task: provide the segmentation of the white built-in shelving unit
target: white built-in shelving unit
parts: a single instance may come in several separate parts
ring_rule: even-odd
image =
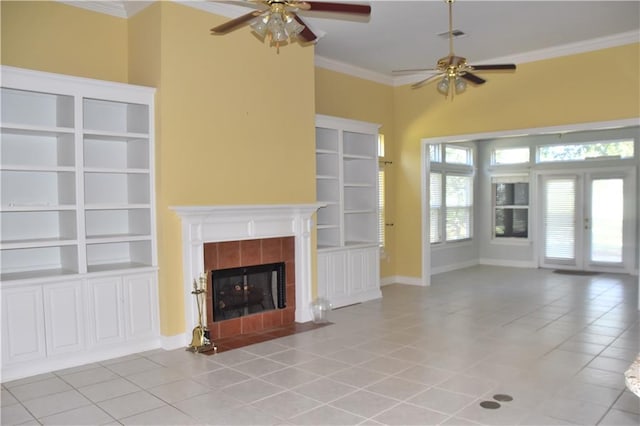
[[[20,69],[6,66],[1,68],[0,153],[1,194],[0,203],[0,270],[2,297],[2,379],[23,376],[156,345],[158,341],[157,300],[157,274],[153,164],[153,121],[154,89]]]
[[[327,205],[318,210],[317,217],[318,264],[318,294],[328,299],[335,308],[381,297],[379,281],[378,190],[378,162],[377,145],[379,125],[336,117],[317,115],[316,120],[316,181],[317,201]]]

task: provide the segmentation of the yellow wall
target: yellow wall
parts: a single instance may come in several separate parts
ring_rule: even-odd
[[[335,116],[380,124],[380,131],[385,137],[385,161],[393,162],[396,155],[394,139],[393,94],[393,87],[329,70],[322,68],[316,68],[315,86],[316,90],[316,113]],[[395,223],[395,194],[394,190],[395,176],[395,163],[385,166],[386,223]],[[395,269],[395,257],[394,253],[395,227],[386,227],[386,245],[385,250],[386,256],[381,259],[381,277],[393,276]]]
[[[51,1],[10,1],[2,0],[0,4],[1,12],[1,63],[6,65],[84,77],[121,82],[127,82],[127,20],[74,7]]]
[[[185,205],[308,203],[315,201],[314,84],[313,47],[294,44],[277,50],[259,43],[246,28],[222,37],[210,36],[209,29],[227,19],[171,2],[157,2],[129,20],[114,18],[54,2],[15,3],[2,1],[2,64],[157,87],[156,106],[156,174],[161,332],[168,337],[185,331],[183,307],[182,240],[179,219],[168,206]]]

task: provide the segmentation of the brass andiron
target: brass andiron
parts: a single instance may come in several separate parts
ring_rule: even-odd
[[[190,293],[195,296],[198,310],[198,325],[192,330],[192,339],[191,343],[187,349],[194,352],[200,352],[212,350],[217,351],[217,347],[212,343],[210,342],[208,332],[204,323],[203,312],[204,314],[204,304],[206,296],[207,276],[206,272],[201,274],[198,279],[193,281],[193,291]]]

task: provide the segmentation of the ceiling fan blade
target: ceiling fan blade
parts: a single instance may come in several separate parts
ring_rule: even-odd
[[[299,37],[303,39],[307,42],[312,42],[316,40],[317,40],[317,36],[311,31],[307,25],[297,14],[293,13],[291,14],[293,14],[296,21],[300,24],[304,26],[304,28],[298,35]]]
[[[311,11],[326,12],[334,12],[363,15],[370,15],[371,11],[371,7],[368,5],[345,3],[317,2],[313,1],[305,1],[298,3],[300,4],[300,8]]]
[[[419,88],[433,80],[441,76],[441,74],[440,73],[428,77],[424,79],[412,84],[410,88],[415,89]]]
[[[268,11],[266,10],[256,10],[229,21],[225,23],[211,29],[211,33],[215,35],[221,34],[225,34],[238,28],[247,23],[252,19],[261,15]]]
[[[474,74],[468,72],[464,72],[466,73],[460,75],[460,77],[469,81],[474,84],[483,84],[487,81],[479,77]]]
[[[515,70],[517,65],[513,64],[491,64],[489,65],[470,65],[473,70]]]

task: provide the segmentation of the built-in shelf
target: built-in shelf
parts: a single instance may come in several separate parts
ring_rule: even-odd
[[[124,354],[129,343],[138,351],[147,338],[157,348],[157,272],[153,178],[153,119],[154,89],[40,72],[2,66],[0,121],[0,269],[2,298],[2,379],[59,368],[61,358],[68,366],[90,362],[86,354],[95,354],[101,345]]]
[[[379,282],[378,213],[378,169],[377,146],[378,125],[328,116],[316,116],[316,191],[318,201],[327,205],[317,211],[318,273],[319,294],[328,299],[336,307],[380,297]]]

